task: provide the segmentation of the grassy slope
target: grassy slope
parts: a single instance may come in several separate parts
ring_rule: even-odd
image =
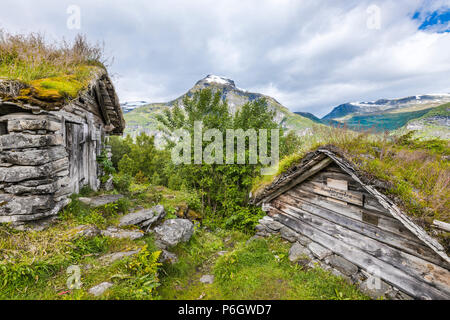
[[[437,121],[436,122],[436,118],[450,118],[450,103],[448,103],[432,109],[425,114],[419,118],[410,121],[404,126],[395,131],[394,134],[404,134],[411,130],[407,129],[407,127],[419,128],[414,133],[414,137],[425,139],[436,138],[449,139],[450,135],[450,128]]]
[[[161,202],[168,210],[168,218],[174,218],[175,207],[184,207],[188,197],[186,193],[135,184],[132,189],[133,198],[122,200],[117,204],[94,209],[87,208],[76,200],[60,214],[61,221],[47,229],[39,232],[13,230],[4,225],[0,225],[0,251],[3,258],[0,262],[0,299],[195,299],[199,298],[208,299],[367,299],[354,286],[347,284],[344,280],[319,269],[303,270],[287,260],[289,244],[277,238],[247,242],[250,236],[236,231],[210,231],[197,227],[194,235],[188,243],[181,244],[171,250],[178,254],[180,260],[174,265],[163,265],[159,267],[159,288],[155,279],[152,283],[155,287],[150,291],[146,291],[149,271],[137,272],[130,266],[154,266],[150,257],[157,251],[151,234],[137,240],[116,239],[99,236],[93,238],[75,237],[74,228],[79,225],[94,224],[101,228],[118,223],[121,212],[127,212],[127,208],[139,205],[149,207]],[[138,249],[150,253],[148,257],[141,254],[108,264],[99,259],[105,254]],[[66,284],[68,277],[66,270],[71,265],[80,266],[82,287],[68,292]],[[105,281],[111,282],[115,285],[98,298],[87,293],[89,288]],[[201,284],[198,280],[202,274],[214,273],[217,279],[213,285]],[[225,256],[219,256],[218,251],[227,250]]]
[[[348,127],[354,129],[373,129],[377,132],[381,132],[387,130],[391,131],[400,128],[405,125],[411,120],[420,118],[438,106],[435,102],[427,104],[412,105],[408,107],[390,109],[385,111],[375,112],[367,114],[356,114],[352,113],[340,118],[334,118],[328,121],[337,121],[344,124]]]

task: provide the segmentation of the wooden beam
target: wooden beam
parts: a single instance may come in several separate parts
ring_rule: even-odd
[[[298,177],[294,179],[287,184],[281,187],[274,192],[269,195],[265,198],[261,200],[258,204],[265,202],[267,203],[279,195],[287,191],[323,169],[327,167],[332,161],[333,160],[328,157],[327,157],[316,164],[315,164],[308,170],[302,174]]]
[[[430,285],[425,282],[421,281],[388,263],[377,258],[358,248],[332,236],[315,227],[305,222],[284,214],[274,215],[274,219],[284,224],[299,233],[307,237],[334,252],[344,257],[351,262],[365,270],[371,270],[375,269],[380,271],[379,277],[385,281],[414,297],[419,299],[444,300],[450,299],[450,294],[442,291]]]

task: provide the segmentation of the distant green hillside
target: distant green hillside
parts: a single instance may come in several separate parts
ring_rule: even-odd
[[[414,137],[427,138],[435,138],[435,137],[448,140],[450,139],[450,103],[448,103],[432,109],[427,112],[427,113],[416,119],[410,121],[404,126],[395,131],[394,134],[403,134],[409,131],[415,131]]]
[[[405,125],[409,120],[420,118],[434,108],[430,108],[416,111],[396,112],[362,115],[356,115],[351,117],[344,122],[349,128],[354,129],[368,129],[372,128],[377,132],[389,130],[388,131],[394,130]]]

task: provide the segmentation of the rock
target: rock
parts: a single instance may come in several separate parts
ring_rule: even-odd
[[[144,236],[143,232],[139,230],[127,230],[119,229],[114,227],[110,227],[105,230],[101,230],[101,235],[108,237],[117,238],[128,238],[132,240],[138,239]]]
[[[371,275],[368,279],[361,283],[360,288],[363,293],[369,296],[373,299],[378,299],[382,297],[385,297],[387,292],[389,291],[390,287],[389,285],[380,279],[372,276]]]
[[[128,214],[122,217],[120,220],[119,226],[137,225],[141,227],[149,227],[153,224],[161,220],[166,214],[163,205],[158,205],[150,209],[144,209],[134,212]]]
[[[295,262],[302,258],[309,257],[310,253],[310,251],[299,243],[297,242],[291,246],[291,247],[289,251],[289,259],[291,262]]]
[[[324,247],[314,242],[312,242],[308,245],[308,249],[312,252],[314,256],[321,260],[328,256],[332,254],[332,252]]]
[[[217,253],[220,257],[221,256],[225,255],[228,251],[220,251]]]
[[[259,223],[267,228],[267,231],[273,233],[278,232],[283,226],[284,225],[276,221],[272,218],[268,216],[264,216],[263,218],[259,220]]]
[[[103,189],[107,191],[112,191],[114,188],[113,179],[114,178],[110,175],[109,179],[103,184]]]
[[[355,275],[358,271],[358,267],[352,263],[345,259],[339,256],[335,255],[331,255],[330,257],[326,258],[326,262],[331,265],[345,275],[350,276]]]
[[[262,232],[266,231],[266,227],[263,225],[259,224],[255,226],[256,231],[261,232]]]
[[[204,275],[200,278],[200,282],[207,284],[212,284],[214,281],[214,275]]]
[[[155,228],[153,231],[155,233],[156,239],[164,245],[169,247],[174,246],[181,242],[186,242],[190,239],[194,232],[194,227],[191,221],[185,219],[181,219],[171,219],[167,220],[161,225]]]
[[[172,264],[177,262],[178,260],[178,259],[177,255],[166,250],[162,250],[160,257],[160,258],[159,262],[164,263],[166,262]]]
[[[89,293],[95,296],[99,296],[103,294],[106,290],[113,286],[113,284],[109,282],[103,282],[89,289]]]
[[[141,251],[139,250],[133,250],[131,251],[117,252],[109,254],[102,256],[99,260],[104,263],[110,264],[118,260],[120,260],[124,258],[124,257],[128,257],[139,253]]]
[[[153,212],[154,216],[151,218],[141,223],[140,225],[142,228],[147,227],[146,231],[148,232],[150,227],[155,224],[162,220],[165,217],[166,213],[164,208],[162,205],[158,205],[156,206],[151,208],[151,209]]]
[[[81,225],[69,231],[71,234],[72,232],[75,237],[80,236],[81,236],[89,238],[97,236],[101,234],[100,230],[97,227],[93,226]]]
[[[304,246],[307,246],[310,242],[311,244],[311,240],[308,238],[300,234],[297,234],[297,241]]]
[[[123,198],[123,195],[119,194],[114,194],[116,195],[105,195],[91,198],[83,197],[78,198],[79,201],[83,203],[92,207],[96,207],[103,206],[107,204],[116,202],[117,201],[122,198]]]
[[[280,229],[281,237],[286,240],[292,243],[296,242],[297,240],[297,233],[291,229],[285,226]]]
[[[12,228],[13,228],[20,231],[42,231],[46,229],[52,225],[54,223],[55,223],[58,218],[59,217],[52,216],[50,217],[49,217],[34,221],[20,223],[12,223]]]

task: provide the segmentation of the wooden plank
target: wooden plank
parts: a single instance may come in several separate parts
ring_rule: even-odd
[[[332,161],[330,158],[326,157],[325,158],[314,165],[308,170],[287,184],[279,188],[261,201],[259,202],[269,202],[276,197],[281,194],[292,188],[301,182],[315,174],[329,165]]]
[[[346,191],[348,190],[348,183],[346,180],[342,180],[338,179],[327,178],[326,183],[329,188],[341,190]]]
[[[398,219],[407,228],[424,242],[428,245],[450,265],[450,259],[446,252],[444,247],[435,239],[432,237],[423,229],[415,223],[406,215],[401,211],[399,207],[388,198],[373,187],[374,186],[367,185],[363,185],[367,192],[374,196],[383,207],[389,211],[391,215]],[[340,168],[354,178],[354,180],[362,184],[362,183],[356,174],[338,157],[333,153],[326,149],[320,149],[320,151],[327,155],[331,158],[338,164]]]
[[[274,219],[289,227],[299,233],[306,236],[315,242],[344,257],[351,262],[365,270],[380,270],[380,278],[410,295],[419,299],[430,299],[443,300],[450,299],[450,294],[442,291],[434,287],[423,281],[421,281],[401,270],[377,258],[358,248],[332,236],[315,227],[306,222],[286,214],[281,213],[278,215],[274,215]]]
[[[294,210],[288,207],[281,208],[275,207],[281,211],[287,213],[296,218],[304,221],[328,234],[360,249],[402,270],[421,281],[424,281],[437,288],[446,292],[450,295],[450,271],[420,258],[398,250],[376,240],[361,235],[338,225],[334,225],[328,221],[319,218],[313,217],[306,212],[299,210]]]
[[[432,224],[432,226],[438,229],[448,232],[450,232],[450,224],[442,221],[436,220],[434,220]]]
[[[313,192],[324,196],[333,198],[342,201],[362,206],[363,205],[364,197],[362,193],[355,191],[351,191],[349,190],[345,191],[328,187],[328,186],[314,182],[307,182],[303,183],[303,188],[309,188]]]
[[[319,220],[324,219],[352,231],[399,249],[408,253],[427,260],[438,265],[442,264],[442,260],[431,250],[426,246],[421,243],[412,241],[398,236],[390,232],[381,229],[369,224],[348,218],[332,211],[313,204],[310,204],[303,201],[286,196],[281,196],[272,202],[276,208],[280,209],[280,205],[288,206],[291,211],[307,212],[310,219],[316,221],[318,217]]]

